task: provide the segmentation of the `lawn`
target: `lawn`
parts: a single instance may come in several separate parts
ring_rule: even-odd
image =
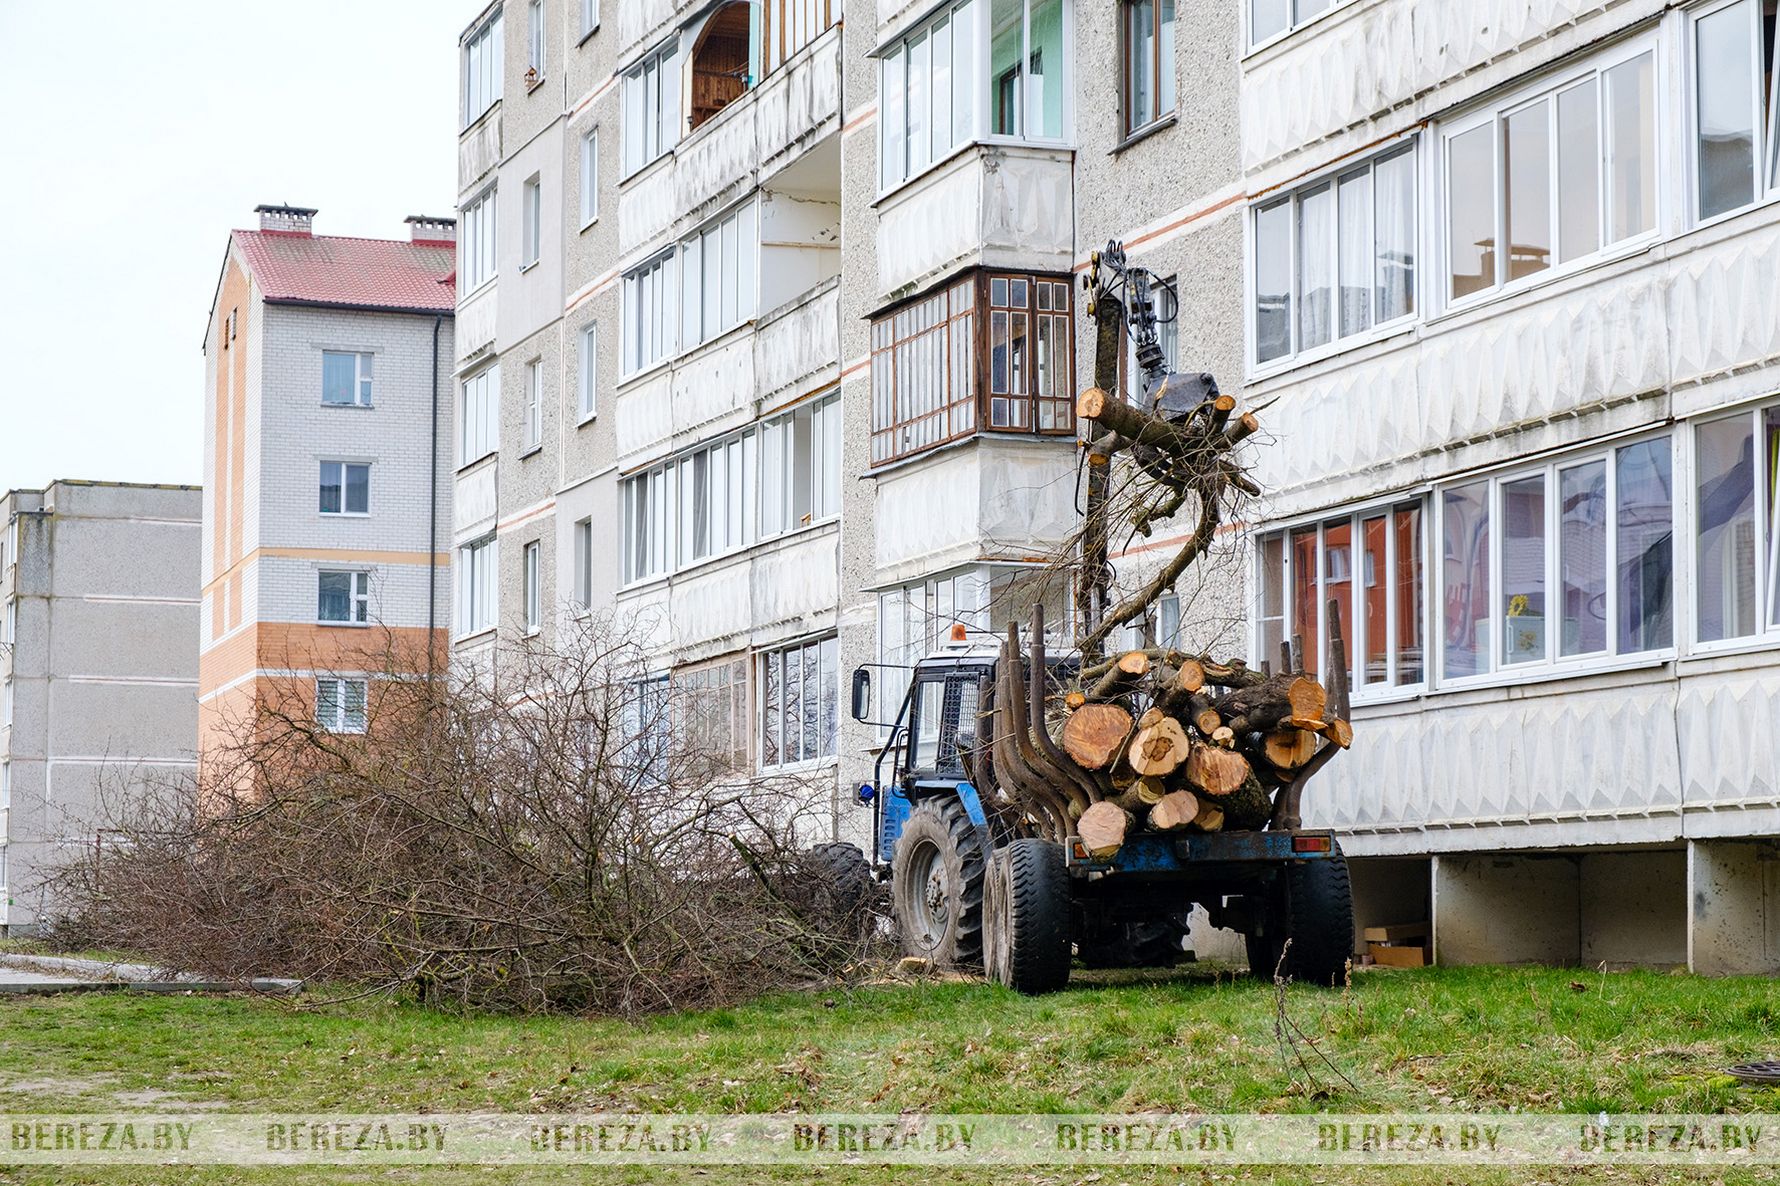
[[[1780,1112],[1780,1090],[1741,1087],[1719,1071],[1726,1064],[1780,1053],[1780,984],[1761,978],[1711,980],[1654,972],[1479,968],[1360,973],[1347,990],[1289,989],[1287,1014],[1318,1041],[1340,1075],[1307,1052],[1314,1078],[1278,1048],[1274,989],[1208,966],[1164,974],[1105,973],[1059,995],[1031,1000],[975,982],[922,983],[775,995],[741,1007],[641,1021],[460,1016],[379,999],[321,1005],[236,997],[104,994],[0,1000],[0,1111],[139,1109],[362,1111],[959,1112],[1313,1111]],[[196,1170],[0,1172],[0,1181],[287,1182],[353,1180],[339,1171]],[[1335,1169],[1254,1172],[1258,1180],[1443,1182],[1451,1175],[1367,1175]],[[1101,1166],[1102,1171],[1020,1171],[1000,1180],[1041,1182],[1182,1180]],[[830,1172],[834,1182],[950,1181],[943,1172]],[[428,1182],[505,1182],[506,1171],[470,1169],[395,1175]],[[686,1169],[600,1176],[603,1182],[700,1180],[710,1175]],[[804,1181],[803,1173],[722,1169],[722,1182]],[[1600,1181],[1668,1181],[1619,1167]],[[1548,1181],[1595,1181],[1598,1175],[1555,1170]],[[1525,1170],[1462,1180],[1528,1181]],[[1700,1180],[1763,1180],[1717,1171]],[[541,1180],[535,1170],[514,1173],[513,1181]]]

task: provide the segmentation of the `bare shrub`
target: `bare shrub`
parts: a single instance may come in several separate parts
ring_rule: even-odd
[[[62,870],[55,888],[63,942],[134,948],[169,965],[227,978],[284,974],[482,1007],[632,1012],[711,1005],[844,972],[861,961],[870,930],[862,878],[837,889],[819,862],[800,855],[796,839],[816,833],[809,812],[828,812],[828,793],[805,783],[738,776],[711,740],[675,727],[700,715],[679,710],[666,683],[644,679],[643,657],[621,629],[595,624],[556,648],[517,647],[480,670],[457,670],[435,681],[388,672],[372,681],[363,735],[331,732],[316,723],[312,683],[294,685],[233,726],[234,742],[192,781],[138,791],[114,813],[114,844]]]

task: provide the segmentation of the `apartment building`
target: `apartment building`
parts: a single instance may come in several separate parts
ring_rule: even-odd
[[[57,480],[41,490],[15,489],[0,496],[0,936],[31,933],[44,921],[47,905],[42,885],[61,857],[99,842],[122,793],[148,780],[186,776],[196,764],[198,557],[201,493],[197,488]]]
[[[1681,963],[1712,972],[1780,961],[1776,673],[1774,285],[1774,9],[1765,0],[1433,3],[1428,0],[877,0],[621,5],[509,0],[486,11],[463,35],[464,304],[459,320],[458,651],[466,657],[594,606],[644,623],[663,678],[710,690],[738,763],[835,771],[833,832],[858,839],[869,822],[847,791],[869,773],[881,730],[831,718],[840,674],[873,663],[880,718],[895,710],[908,666],[960,622],[983,637],[1043,598],[1060,621],[1067,597],[1042,579],[1044,563],[1076,520],[1075,395],[1090,374],[1093,344],[1078,282],[1092,251],[1115,237],[1154,279],[1169,360],[1267,409],[1256,474],[1267,492],[1222,539],[1211,574],[1166,601],[1139,633],[1271,661],[1292,637],[1320,664],[1339,601],[1360,742],[1309,794],[1310,822],[1344,831],[1364,922],[1433,922],[1438,959]],[[1122,582],[1143,578],[1176,542],[1157,537],[1117,557]]]
[[[410,217],[401,240],[315,235],[313,208],[259,206],[258,227],[231,231],[205,336],[204,477],[199,675],[202,751],[206,759],[221,756],[256,712],[270,706],[313,713],[320,724],[343,733],[363,732],[374,718],[378,675],[424,672],[442,663],[449,606],[453,317],[455,305],[455,224],[450,218]]]

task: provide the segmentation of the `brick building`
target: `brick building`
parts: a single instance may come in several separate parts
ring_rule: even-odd
[[[325,725],[343,731],[364,730],[374,674],[391,668],[421,670],[434,663],[450,603],[446,552],[450,502],[449,397],[455,297],[454,221],[412,217],[404,241],[314,235],[312,209],[262,205],[259,229],[232,231],[206,333],[204,489],[199,685],[201,751],[211,752],[224,731],[274,694],[310,706]]]

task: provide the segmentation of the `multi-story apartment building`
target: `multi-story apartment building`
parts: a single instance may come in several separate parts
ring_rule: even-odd
[[[770,0],[762,4],[505,2],[463,35],[463,294],[459,336],[458,647],[472,655],[494,632],[550,631],[574,606],[617,607],[647,629],[662,675],[714,693],[733,751],[755,769],[834,762],[836,834],[862,834],[844,790],[867,773],[880,730],[833,719],[840,672],[875,662],[880,717],[895,708],[902,671],[955,623],[992,631],[1042,597],[1062,617],[1065,590],[1043,587],[1042,567],[1076,519],[1073,400],[1093,361],[1078,279],[1093,249],[1116,237],[1157,280],[1170,360],[1265,408],[1256,472],[1267,492],[1224,539],[1215,573],[1163,603],[1148,632],[1270,661],[1291,637],[1322,665],[1331,599],[1342,605],[1360,743],[1310,793],[1310,820],[1345,831],[1363,922],[1434,922],[1438,958],[1688,962],[1704,971],[1770,965],[1780,956],[1780,868],[1762,842],[1777,831],[1775,443],[1769,266],[1776,212],[1772,10],[1760,0],[1595,5],[1356,0]],[[1143,576],[1170,548],[1160,537],[1117,558],[1122,580]]]
[[[203,754],[220,755],[260,708],[303,706],[328,728],[357,733],[374,716],[376,675],[424,671],[442,661],[449,607],[451,360],[455,298],[453,220],[411,216],[407,238],[388,240],[315,235],[312,209],[262,205],[259,228],[231,232],[205,337],[204,474],[199,684]]]
[[[196,762],[198,559],[201,491],[193,487],[58,481],[40,490],[15,489],[0,497],[0,936],[32,932],[45,918],[44,880],[63,856],[102,841],[103,830],[128,791],[149,781],[187,776]]]

